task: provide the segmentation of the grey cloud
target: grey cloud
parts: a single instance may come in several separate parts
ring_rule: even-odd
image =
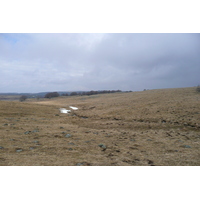
[[[60,90],[123,89],[121,90],[141,90],[145,88],[185,87],[194,86],[199,84],[200,60],[199,56],[200,52],[200,34],[9,34],[7,35],[0,35],[0,63],[1,79],[0,92],[10,91],[29,92]]]

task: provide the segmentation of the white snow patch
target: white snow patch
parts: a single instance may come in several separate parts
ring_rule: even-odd
[[[59,109],[61,113],[70,113],[71,111],[72,110],[68,110],[64,108],[61,108]]]
[[[69,106],[70,108],[74,110],[78,110],[78,108],[76,107]]]

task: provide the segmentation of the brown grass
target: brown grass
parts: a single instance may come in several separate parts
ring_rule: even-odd
[[[141,166],[145,165],[170,166],[188,166],[200,165],[200,95],[195,90],[195,88],[181,88],[175,89],[151,90],[140,92],[108,94],[89,96],[67,97],[60,97],[49,100],[43,99],[38,101],[34,100],[29,100],[25,102],[4,101],[0,101],[0,146],[4,148],[0,150],[0,165],[13,165],[17,166],[26,165],[30,166],[43,165],[50,166],[54,165],[59,166],[63,165],[66,166],[85,165],[96,166],[119,166],[134,165]],[[59,108],[69,108],[69,106],[75,106],[80,109],[68,115],[59,113]],[[106,144],[106,150],[100,147],[99,144]],[[65,137],[66,134],[72,134],[70,138]],[[22,152],[15,152],[21,148]],[[23,133],[30,131],[27,135]],[[187,148],[187,144],[192,148]]]

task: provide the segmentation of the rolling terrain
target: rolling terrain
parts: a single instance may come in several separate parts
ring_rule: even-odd
[[[3,166],[111,166],[200,166],[200,93],[196,93],[195,88],[178,88],[176,89],[168,89],[150,90],[139,92],[106,94],[87,96],[61,97],[49,99],[29,99],[25,102],[11,101],[0,101],[0,165]],[[69,109],[69,106],[75,106],[79,109],[68,114],[60,113],[59,108],[64,108]]]

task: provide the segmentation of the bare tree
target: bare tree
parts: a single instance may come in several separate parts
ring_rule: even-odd
[[[20,103],[21,102],[25,101],[28,97],[26,95],[22,95],[19,99]]]

